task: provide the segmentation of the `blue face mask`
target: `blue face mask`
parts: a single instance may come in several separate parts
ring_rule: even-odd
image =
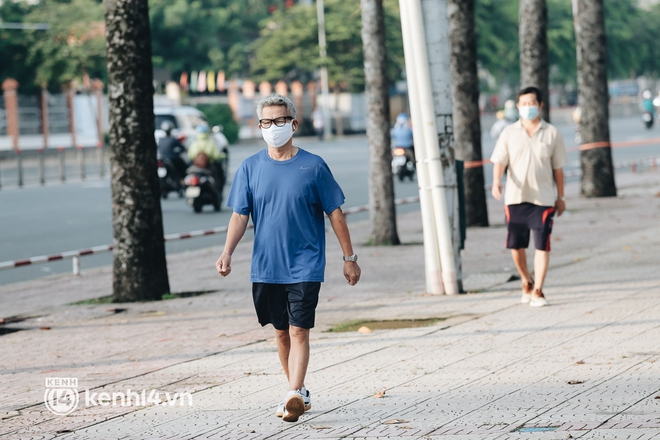
[[[523,106],[519,107],[519,113],[522,118],[528,120],[533,120],[537,118],[539,113],[539,109],[538,106]]]

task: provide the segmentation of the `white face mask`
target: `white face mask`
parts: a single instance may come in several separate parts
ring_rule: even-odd
[[[538,106],[520,106],[519,109],[520,116],[524,119],[529,120],[535,120],[539,113],[539,109]]]
[[[292,122],[287,122],[284,126],[280,127],[277,126],[273,123],[270,128],[266,129],[262,128],[261,131],[263,138],[269,146],[276,148],[280,148],[286,144],[290,140],[294,133],[293,128]]]

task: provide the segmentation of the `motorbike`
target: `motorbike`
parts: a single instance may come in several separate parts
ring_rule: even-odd
[[[392,153],[392,173],[398,177],[399,181],[404,181],[405,177],[409,177],[412,182],[416,169],[414,154],[414,151],[412,147],[409,148],[395,147]]]
[[[158,170],[157,170],[160,182],[161,192],[161,197],[166,200],[170,192],[176,192],[181,199],[184,195],[184,187],[174,165],[171,160],[159,157],[157,161],[158,165]]]
[[[187,174],[184,180],[184,184],[186,185],[185,194],[188,204],[192,206],[195,213],[200,213],[204,205],[213,205],[214,211],[219,212],[221,209],[221,198],[216,189],[215,181],[210,170],[205,168],[201,168],[193,165],[188,169]]]
[[[644,123],[646,128],[648,129],[652,128],[652,127],[654,123],[654,118],[652,113],[648,111],[646,111],[642,113],[642,120]]]

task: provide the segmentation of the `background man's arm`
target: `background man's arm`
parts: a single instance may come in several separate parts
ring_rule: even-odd
[[[564,175],[562,167],[557,169],[553,170],[553,176],[556,184],[557,190],[557,199],[555,203],[555,208],[557,212],[557,216],[561,216],[566,209],[565,202],[563,199],[564,195]]]
[[[349,256],[354,254],[349,231],[346,223],[344,214],[340,207],[328,214],[330,222],[345,256]],[[349,262],[345,261],[344,266],[343,273],[348,282],[349,285],[353,286],[359,281],[361,274],[361,270],[357,262]]]
[[[497,200],[501,200],[502,190],[502,186],[501,181],[504,174],[505,169],[505,165],[501,164],[502,163],[493,162],[494,167],[493,168],[493,176],[492,193],[493,197]]]
[[[234,212],[231,217],[229,222],[224,250],[220,257],[215,264],[217,270],[220,275],[225,276],[229,275],[231,271],[231,257],[236,247],[245,233],[248,224],[249,216],[240,214]]]

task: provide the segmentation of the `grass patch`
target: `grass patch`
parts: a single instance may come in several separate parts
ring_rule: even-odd
[[[396,329],[425,327],[434,325],[439,322],[446,320],[447,317],[440,318],[436,316],[435,318],[417,319],[406,319],[384,320],[354,320],[339,324],[326,331],[331,332],[349,332],[356,331],[361,327],[365,326],[372,330]]]
[[[167,293],[162,296],[162,300],[167,300],[194,297],[216,292],[218,290],[205,290],[203,291],[195,291],[185,292],[171,293]],[[111,295],[101,297],[84,300],[68,304],[71,305],[96,305],[113,304],[113,296]],[[151,301],[139,301],[142,303],[149,302],[153,302]]]

